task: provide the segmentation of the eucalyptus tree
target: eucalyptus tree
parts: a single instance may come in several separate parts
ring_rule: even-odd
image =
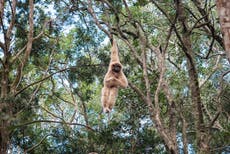
[[[17,128],[16,126],[29,119],[32,119],[38,102],[36,98],[36,93],[42,84],[39,84],[51,76],[47,73],[52,62],[52,58],[55,51],[54,44],[56,44],[56,40],[51,38],[55,36],[55,29],[52,30],[51,25],[51,19],[37,4],[43,3],[41,0],[34,4],[34,0],[26,1],[18,1],[14,0],[10,1],[6,1],[2,0],[0,3],[0,28],[1,36],[0,47],[1,61],[0,70],[1,74],[0,78],[1,82],[1,92],[0,111],[1,117],[0,130],[1,153],[7,153],[12,145],[12,137]],[[38,60],[39,57],[43,59]]]
[[[1,1],[0,9],[1,25],[0,31],[2,32],[0,44],[1,64],[1,102],[0,107],[1,153],[11,152],[15,150],[27,153],[88,153],[94,151],[100,153],[186,153],[193,151],[200,153],[227,151],[229,130],[229,84],[228,65],[214,1],[210,0],[204,2],[198,1],[156,1],[150,0],[138,1],[123,0],[115,1],[100,0],[95,1],[91,0],[63,1],[56,0],[54,1],[28,1]],[[113,112],[110,118],[104,114],[100,113],[100,93],[102,82],[109,60],[110,44],[105,37],[117,39],[120,50],[120,58],[124,67],[124,71],[129,81],[129,89],[121,90]]]
[[[105,0],[97,1],[87,0],[89,1],[71,1],[70,5],[72,12],[79,12],[88,13],[93,19],[98,28],[106,34],[110,38],[115,36],[127,46],[123,54],[129,54],[131,61],[127,61],[127,65],[134,63],[128,72],[129,83],[130,87],[141,98],[141,102],[145,102],[148,113],[158,133],[163,140],[167,151],[171,153],[179,153],[180,148],[178,140],[181,140],[184,153],[188,153],[188,148],[190,144],[197,153],[209,153],[216,150],[223,150],[227,148],[226,146],[221,148],[215,147],[216,135],[221,132],[228,132],[228,128],[223,121],[227,116],[221,106],[221,93],[229,86],[228,79],[228,75],[226,57],[224,50],[224,45],[219,26],[215,5],[215,1],[210,0],[203,3],[200,1],[187,1],[186,3],[179,0],[175,1],[128,1],[124,0],[116,1],[109,1]],[[135,75],[141,71],[143,75],[137,76]],[[224,145],[228,142],[222,141]]]

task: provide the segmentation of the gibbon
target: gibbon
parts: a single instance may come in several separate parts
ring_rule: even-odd
[[[112,43],[111,54],[111,58],[108,70],[104,78],[104,82],[103,83],[104,85],[102,89],[101,96],[101,100],[103,111],[103,112],[107,113],[111,112],[112,109],[116,101],[116,100],[118,93],[118,89],[121,88],[125,88],[128,86],[128,82],[127,79],[122,70],[123,68],[120,62],[118,52],[118,48],[115,40],[114,39]]]

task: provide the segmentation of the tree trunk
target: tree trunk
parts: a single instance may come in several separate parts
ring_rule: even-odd
[[[180,115],[182,123],[182,135],[183,149],[184,154],[188,154],[188,145],[187,132],[186,133],[187,129],[187,124],[186,120],[183,115],[183,113],[180,113]]]
[[[171,130],[166,131],[165,127],[164,129],[162,122],[161,124],[160,113],[157,111],[151,111],[150,109],[150,113],[155,114],[150,117],[152,118],[156,128],[158,132],[163,139],[165,144],[166,144],[167,150],[170,154],[176,154],[178,153],[178,149],[176,139],[170,135],[169,131]]]
[[[30,55],[31,49],[32,49],[33,33],[33,15],[34,7],[33,0],[29,0],[29,10],[30,8],[29,17],[29,27],[28,40],[25,53],[24,55],[24,59],[22,60],[22,64],[19,65],[14,82],[10,81],[10,72],[14,72],[12,71],[10,66],[13,65],[10,63],[10,59],[12,58],[10,50],[10,46],[12,38],[12,34],[14,26],[15,26],[16,12],[16,5],[17,1],[16,0],[10,1],[12,2],[9,1],[11,8],[11,18],[8,27],[2,22],[6,19],[4,19],[4,1],[0,0],[0,26],[3,27],[7,27],[4,31],[3,29],[4,35],[4,43],[0,42],[0,46],[1,48],[4,52],[4,56],[1,61],[2,66],[1,69],[2,69],[1,74],[1,87],[0,102],[0,145],[1,145],[0,149],[0,153],[3,154],[7,153],[9,145],[10,145],[10,135],[11,131],[9,129],[11,122],[13,118],[13,109],[12,102],[15,98],[14,94],[22,76],[22,70],[26,63]]]
[[[9,105],[7,101],[9,94],[9,75],[9,71],[10,67],[9,60],[10,55],[8,49],[8,42],[6,42],[4,48],[2,48],[4,52],[4,56],[2,61],[2,65],[1,80],[1,91],[0,110],[0,139],[1,145],[0,150],[1,154],[3,154],[7,153],[7,147],[9,140],[9,134],[10,134],[8,130],[9,122],[9,118],[11,117]]]
[[[9,119],[11,116],[11,114],[8,102],[7,103],[7,98],[9,94],[9,79],[8,81],[9,73],[9,67],[8,60],[7,56],[5,56],[3,61],[4,63],[4,67],[2,71],[1,78],[1,94],[0,111],[0,143],[1,141],[0,153],[3,154],[7,153],[7,147],[9,140],[9,136],[10,132],[8,130],[9,123]]]
[[[151,116],[151,118],[154,123],[156,128],[160,135],[163,139],[166,145],[167,149],[167,151],[171,153],[172,154],[177,154],[178,152],[176,138],[176,132],[173,126],[175,126],[176,125],[171,125],[173,129],[171,132],[170,130],[165,128],[161,118],[160,116],[159,97],[159,93],[163,83],[163,78],[165,71],[165,58],[164,54],[160,55],[160,50],[158,50],[158,52],[157,56],[159,61],[160,77],[159,81],[158,82],[158,86],[155,93],[155,102],[154,100],[155,105],[153,105],[151,97],[150,82],[148,77],[147,64],[147,52],[146,54],[147,41],[146,37],[140,27],[139,26],[138,32],[139,30],[139,36],[141,44],[142,55],[143,69],[143,76],[145,81],[146,93],[145,101],[148,106],[149,112]],[[153,49],[152,45],[148,44],[149,47]],[[173,113],[172,116],[173,118]]]
[[[187,59],[187,66],[189,77],[189,84],[191,96],[192,103],[194,107],[194,115],[196,131],[196,138],[198,150],[198,153],[210,153],[209,148],[209,142],[207,138],[207,135],[203,118],[202,103],[200,93],[197,70],[196,70],[194,58],[194,53],[192,49],[192,43],[190,39],[190,29],[189,29],[186,17],[186,13],[185,13],[183,4],[181,0],[177,0],[176,2],[176,6],[178,15],[178,19],[181,25],[182,29],[182,36],[179,36],[181,41],[182,49],[184,52]]]
[[[227,57],[230,64],[230,1],[228,0],[216,0],[218,15],[219,13],[219,18],[222,31],[224,39],[225,51]]]
[[[6,154],[7,152],[7,148],[9,141],[9,132],[7,128],[8,124],[8,120],[2,120],[1,118],[1,123],[0,128],[1,126],[0,132],[1,130],[0,134],[1,134],[0,138],[1,142],[0,145],[1,143],[0,152],[2,154]]]

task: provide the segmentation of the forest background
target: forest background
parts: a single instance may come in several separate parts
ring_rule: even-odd
[[[201,153],[230,153],[230,85],[229,64],[230,56],[229,35],[230,13],[223,7],[230,7],[229,2],[225,1],[203,0],[103,0],[17,0],[0,1],[0,78],[1,82],[0,109],[0,136],[1,154],[8,153],[85,153],[96,152],[101,154],[106,153],[163,153]],[[113,36],[117,41],[120,52],[120,59],[129,82],[129,88],[120,90],[116,104],[110,116],[101,112],[100,96],[103,78],[108,66],[111,45],[109,39]]]

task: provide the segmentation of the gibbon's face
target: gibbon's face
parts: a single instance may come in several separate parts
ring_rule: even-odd
[[[121,70],[121,65],[117,63],[115,64],[113,64],[112,67],[112,71],[116,73],[119,73]]]

